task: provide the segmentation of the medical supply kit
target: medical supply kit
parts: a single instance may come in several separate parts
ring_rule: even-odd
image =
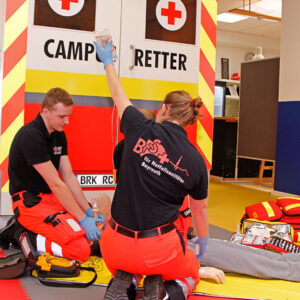
[[[238,230],[230,238],[230,242],[257,248],[284,253],[300,253],[300,246],[298,243],[300,240],[300,197],[279,197],[276,202],[272,201],[257,203],[246,207]]]

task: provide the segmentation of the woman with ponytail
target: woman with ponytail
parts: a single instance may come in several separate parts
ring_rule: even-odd
[[[100,242],[103,258],[114,277],[107,290],[104,299],[134,299],[130,292],[135,274],[146,275],[144,282],[144,296],[140,299],[186,299],[199,281],[199,264],[195,253],[187,248],[181,235],[174,225],[174,221],[178,218],[180,208],[186,195],[190,195],[190,206],[198,233],[195,243],[200,247],[198,258],[205,253],[208,237],[208,220],[207,205],[208,175],[204,160],[198,151],[188,140],[184,127],[190,124],[196,123],[200,114],[201,98],[192,98],[186,91],[175,91],[168,94],[162,102],[157,116],[156,121],[148,119],[132,105],[124,90],[113,65],[111,44],[106,50],[94,42],[100,60],[104,63],[109,89],[121,120],[121,130],[124,134],[125,138],[117,186],[112,204],[111,219],[103,232]]]

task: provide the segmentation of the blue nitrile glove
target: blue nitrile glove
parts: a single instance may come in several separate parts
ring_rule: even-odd
[[[209,236],[208,234],[206,237],[197,237],[193,240],[193,244],[198,245],[199,245],[199,249],[198,254],[196,254],[197,259],[201,258],[205,254],[208,242]]]
[[[89,217],[94,217],[92,218],[96,217],[94,215],[94,213],[91,207],[90,207],[85,211],[85,215]],[[106,221],[105,217],[101,214],[99,214],[101,213],[97,214],[98,219],[102,220],[99,222],[104,222]]]
[[[101,235],[100,231],[99,230],[96,225],[96,223],[101,222],[102,222],[102,219],[89,217],[86,214],[83,219],[79,221],[79,223],[84,230],[85,230],[87,238],[92,241],[95,241],[99,239]]]
[[[85,211],[85,215],[89,217],[94,217],[94,212],[93,212],[91,207],[90,207]]]
[[[93,42],[94,46],[95,46],[98,57],[103,63],[104,65],[104,69],[106,69],[106,66],[109,64],[113,64],[112,57],[112,40],[108,43],[108,47],[105,49],[99,45],[96,41]]]

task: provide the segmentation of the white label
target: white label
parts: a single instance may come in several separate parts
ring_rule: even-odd
[[[75,232],[77,232],[81,230],[81,228],[77,222],[75,220],[71,219],[68,219],[66,220],[69,225],[74,231]]]
[[[113,176],[113,174],[77,174],[76,176],[79,182],[82,187],[115,187],[115,182]]]

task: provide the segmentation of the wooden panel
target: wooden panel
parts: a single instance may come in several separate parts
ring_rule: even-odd
[[[252,158],[270,160],[275,160],[276,146],[277,117],[278,105],[279,68],[279,58],[242,63],[241,70],[240,108],[238,142],[238,156],[242,156]]]

